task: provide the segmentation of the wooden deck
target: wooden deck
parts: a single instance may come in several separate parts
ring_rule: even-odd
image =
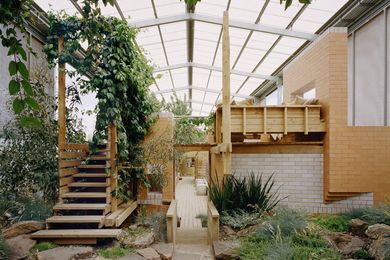
[[[187,229],[202,228],[200,219],[195,217],[200,214],[207,215],[207,196],[200,196],[196,195],[194,180],[194,177],[183,177],[183,179],[178,181],[176,189],[176,198],[178,202],[178,217],[181,217],[181,224],[179,229]]]

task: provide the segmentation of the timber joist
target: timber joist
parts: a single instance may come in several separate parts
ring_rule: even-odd
[[[231,153],[232,151],[232,143],[222,143],[210,148],[210,152],[215,154],[226,153]]]

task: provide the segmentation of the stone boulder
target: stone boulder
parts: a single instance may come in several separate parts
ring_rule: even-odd
[[[368,250],[371,256],[378,260],[385,260],[390,259],[390,237],[381,237],[378,239],[373,241],[370,245]]]
[[[364,235],[366,230],[368,226],[368,223],[360,219],[352,219],[350,222],[350,227],[351,231],[353,234],[361,236]]]
[[[159,255],[160,255],[161,259],[166,260],[171,260],[173,255],[173,244],[171,243],[159,243],[157,244],[153,244],[151,247],[155,250],[156,250]]]
[[[336,233],[325,236],[325,238],[331,246],[335,248],[341,253],[344,255],[353,255],[355,252],[364,247],[365,243],[363,240],[358,237],[343,233]]]
[[[23,259],[27,257],[31,249],[35,246],[36,242],[35,240],[30,239],[30,235],[24,234],[8,239],[6,239],[6,244],[9,246],[10,250],[10,259]]]
[[[379,239],[385,237],[389,237],[390,235],[390,226],[383,224],[375,224],[368,227],[365,233],[369,238],[374,239]]]
[[[37,221],[23,221],[15,223],[8,228],[4,230],[3,230],[2,234],[5,239],[18,236],[20,235],[27,234],[40,230],[45,229],[45,223]]]
[[[37,255],[37,259],[40,260],[65,260],[85,258],[92,257],[95,253],[92,247],[86,246],[60,246],[62,247],[57,247],[52,249],[40,252]]]
[[[159,260],[161,259],[160,256],[155,249],[151,248],[142,248],[144,249],[139,249],[138,248],[137,253],[143,257],[148,260]]]
[[[215,257],[217,259],[227,260],[232,259],[238,259],[237,250],[239,246],[239,242],[230,240],[226,241],[222,241],[218,240],[213,242],[213,245]]]
[[[145,248],[150,246],[154,241],[154,233],[151,231],[136,235],[138,236],[126,236],[121,239],[121,243],[123,247],[127,248],[131,247],[136,248]]]

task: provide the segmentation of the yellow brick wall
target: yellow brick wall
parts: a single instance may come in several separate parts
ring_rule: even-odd
[[[382,202],[385,195],[390,195],[390,127],[356,127],[347,125],[348,92],[348,68],[347,59],[348,55],[347,34],[345,28],[331,28],[318,39],[306,50],[284,69],[283,75],[284,93],[284,99],[289,100],[291,96],[312,84],[316,89],[316,95],[323,107],[322,114],[326,121],[327,131],[324,140],[324,193],[353,192],[374,192],[374,203]]]

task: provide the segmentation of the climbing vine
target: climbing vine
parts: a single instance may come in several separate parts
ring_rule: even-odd
[[[84,92],[95,92],[98,100],[94,140],[95,144],[104,142],[107,134],[107,126],[112,123],[116,125],[118,132],[118,153],[120,162],[129,161],[135,163],[141,161],[142,151],[140,144],[153,122],[150,116],[154,110],[154,105],[148,92],[148,87],[153,82],[152,68],[135,42],[137,30],[128,26],[126,22],[114,17],[105,17],[101,15],[97,0],[84,0],[83,5],[83,17],[71,16],[62,13],[55,15],[50,13],[49,18],[50,27],[44,51],[47,55],[49,63],[54,66],[57,62],[62,63],[70,63],[75,68],[78,75],[92,75],[88,80],[83,77],[76,77],[77,81]],[[88,44],[83,59],[77,58],[74,54],[81,49],[82,41]],[[63,36],[64,42],[63,51],[58,51],[58,38]],[[120,176],[122,183],[126,184],[126,176]],[[142,179],[143,174],[137,171],[138,177]],[[129,176],[131,173],[122,173]]]
[[[12,57],[12,58],[8,65],[8,69],[11,79],[8,85],[9,87],[9,94],[13,97],[12,106],[14,113],[20,115],[20,122],[22,126],[37,126],[41,125],[39,119],[30,115],[23,115],[23,110],[39,110],[40,106],[34,96],[34,92],[29,79],[29,72],[25,63],[27,60],[27,53],[23,44],[23,40],[25,40],[27,48],[30,52],[34,54],[30,47],[30,39],[26,29],[27,21],[30,15],[30,8],[31,0],[2,0],[0,3],[0,37],[2,45],[8,49],[7,55]]]

